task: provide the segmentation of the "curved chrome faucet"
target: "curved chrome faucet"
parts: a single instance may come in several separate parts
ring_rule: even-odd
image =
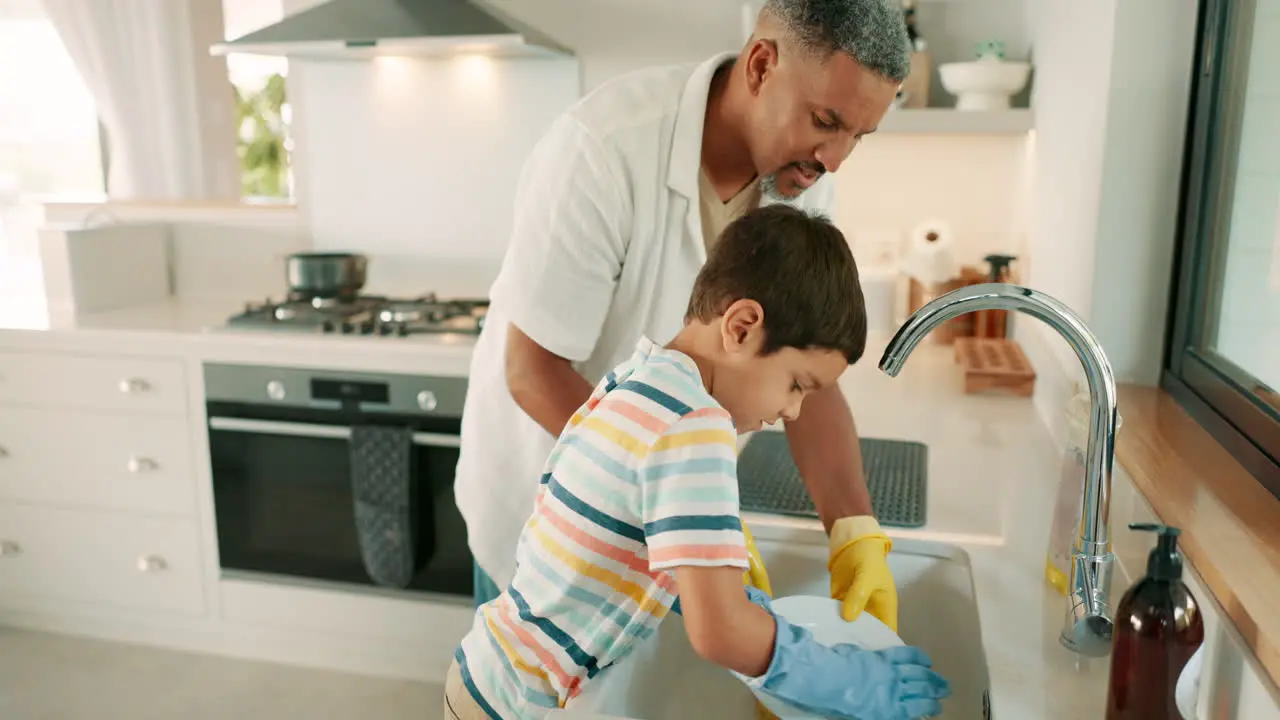
[[[879,366],[888,375],[897,376],[917,343],[935,327],[960,315],[979,310],[1007,310],[1023,312],[1044,321],[1067,341],[1084,367],[1090,394],[1091,406],[1081,524],[1073,550],[1068,613],[1059,639],[1064,646],[1084,655],[1101,657],[1110,653],[1113,625],[1109,596],[1113,555],[1110,548],[1109,513],[1117,406],[1114,373],[1099,341],[1079,316],[1062,302],[1040,292],[1011,284],[989,283],[964,287],[939,297],[917,310],[898,331],[888,345]]]

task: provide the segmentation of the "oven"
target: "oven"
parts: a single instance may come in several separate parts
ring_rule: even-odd
[[[223,574],[258,574],[412,593],[427,593],[471,599],[473,573],[465,526],[454,501],[453,482],[459,451],[460,417],[468,381],[456,378],[206,363],[204,377],[219,559]]]

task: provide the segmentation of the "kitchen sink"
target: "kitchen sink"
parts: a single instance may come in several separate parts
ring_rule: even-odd
[[[943,718],[974,720],[990,719],[988,674],[968,554],[956,547],[933,542],[897,539],[888,561],[899,588],[899,630],[904,641],[928,651],[937,669],[952,685],[953,695],[944,702]],[[756,717],[754,698],[748,689],[727,671],[698,657],[689,645],[680,616],[670,614],[653,638],[639,647],[620,664],[602,672],[566,709],[550,715],[563,720],[597,718],[748,720]],[[763,539],[757,531],[756,542],[770,576],[775,596],[830,594],[826,544]]]

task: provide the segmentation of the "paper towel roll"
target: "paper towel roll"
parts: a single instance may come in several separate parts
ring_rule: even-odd
[[[956,256],[953,237],[949,225],[940,220],[928,220],[917,225],[908,236],[908,245],[902,264],[903,271],[910,277],[926,286],[945,282],[959,275],[960,268]]]

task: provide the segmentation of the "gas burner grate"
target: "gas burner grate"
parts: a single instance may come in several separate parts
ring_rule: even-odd
[[[417,334],[478,334],[482,328],[489,303],[487,299],[459,298],[441,299],[433,292],[414,298],[400,299],[377,296],[359,296],[347,299],[292,295],[279,302],[268,299],[261,303],[248,303],[242,312],[228,319],[227,326],[231,328],[300,332],[390,336],[402,337]]]

